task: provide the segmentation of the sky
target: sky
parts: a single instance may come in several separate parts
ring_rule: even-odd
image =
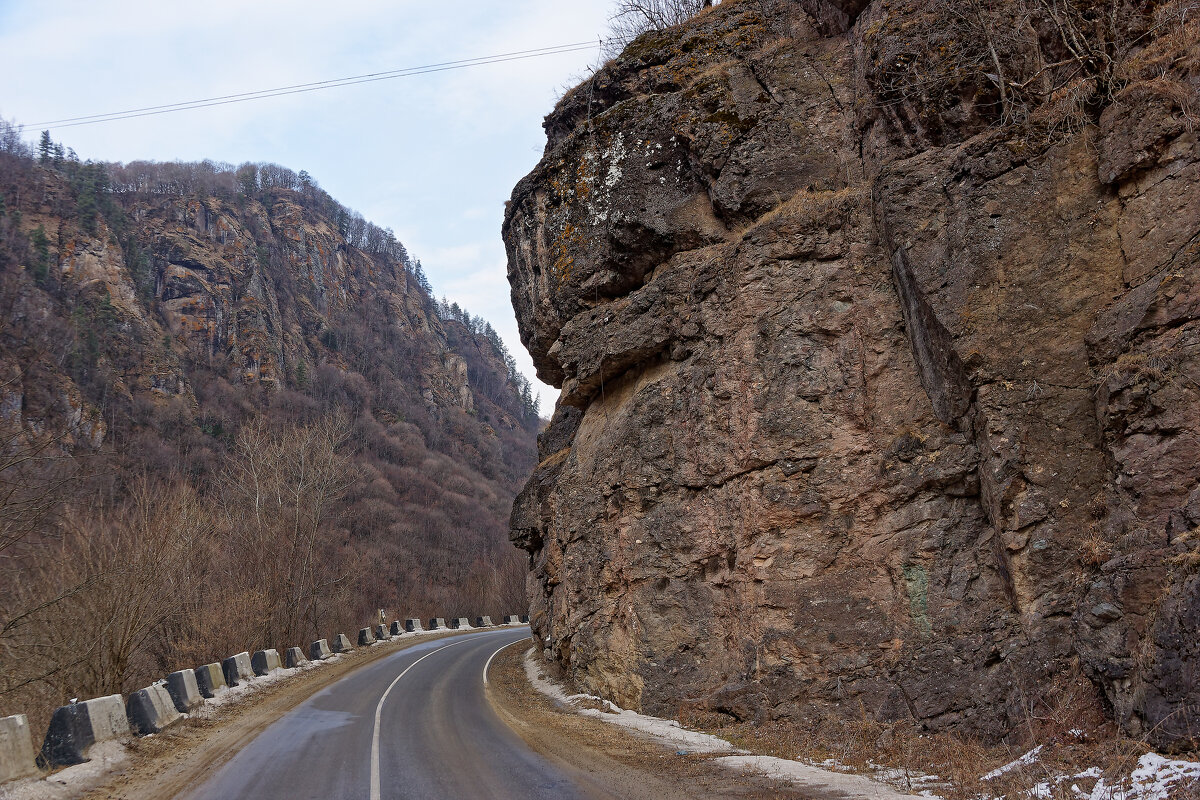
[[[545,142],[541,121],[565,90],[587,76],[599,59],[596,49],[99,124],[56,128],[38,123],[573,43],[596,41],[605,31],[614,0],[523,0],[519,2],[382,0],[255,0],[208,0],[200,4],[173,0],[0,0],[0,117],[24,126],[31,144],[43,128],[86,160],[272,162],[309,173],[336,199],[382,227],[390,227],[424,267],[435,291],[492,323],[542,398],[542,414],[548,416],[558,391],[537,381],[528,355],[521,345],[509,298],[504,247],[500,237],[503,207],[517,181],[536,165]]]

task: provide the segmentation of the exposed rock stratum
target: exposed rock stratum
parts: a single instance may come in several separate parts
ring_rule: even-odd
[[[561,101],[548,119],[545,157],[516,188],[504,222],[513,302],[540,376],[563,389],[552,423],[540,438],[540,464],[513,509],[513,539],[531,554],[532,623],[546,650],[585,689],[658,715],[695,705],[741,719],[867,715],[1002,739],[1067,681],[1086,675],[1125,730],[1165,746],[1195,745],[1200,725],[1200,579],[1196,529],[1200,521],[1200,164],[1194,113],[1200,61],[1197,30],[1171,3],[1099,17],[1089,4],[972,3],[978,18],[938,2],[727,2],[680,27],[644,36]],[[1016,31],[1001,41],[984,31]]]

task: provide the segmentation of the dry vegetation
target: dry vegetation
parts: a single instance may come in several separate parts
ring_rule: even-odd
[[[27,713],[35,729],[66,699],[134,690],[172,670],[204,664],[246,649],[293,646],[364,626],[378,608],[418,617],[519,613],[525,606],[523,556],[507,542],[507,517],[517,488],[533,464],[537,416],[532,397],[490,326],[460,309],[433,301],[420,267],[391,234],[332,201],[310,178],[273,165],[141,164],[118,166],[81,163],[54,145],[40,159],[0,120],[0,714]],[[280,364],[283,378],[273,386],[245,379],[236,351],[217,340],[171,334],[164,311],[164,275],[179,225],[201,207],[215,208],[251,234],[282,319],[303,335],[295,352],[273,352],[264,343],[261,361]],[[290,259],[285,231],[298,218],[315,232],[332,231],[364,292],[350,308],[321,310],[312,285]],[[59,258],[98,239],[124,257],[122,279],[136,288],[138,317],[101,282],[74,282]],[[473,411],[422,395],[425,378],[445,354],[465,361]],[[416,298],[413,311],[433,333],[408,328],[396,319],[396,297]],[[249,343],[276,322],[254,308],[240,332]],[[183,376],[186,388],[159,388],[162,374]],[[193,237],[189,258],[205,258],[203,240]]]
[[[974,739],[951,733],[929,732],[905,720],[889,724],[877,722],[863,713],[858,720],[827,720],[817,724],[790,721],[736,722],[705,712],[681,715],[680,723],[718,735],[749,751],[872,775],[909,791],[931,790],[947,800],[975,800],[988,797],[1027,797],[1033,787],[1044,784],[1048,793],[1039,795],[1048,800],[1079,800],[1072,786],[1090,794],[1101,778],[1109,788],[1128,788],[1130,775],[1142,755],[1152,749],[1144,742],[1125,738],[1107,717],[1086,680],[1079,678],[1054,688],[1027,706],[1025,730],[1010,744],[986,746]],[[1036,759],[1013,766],[987,781],[984,776],[1010,764],[1040,744]],[[1200,787],[1193,783],[1174,786],[1172,797],[1195,798]],[[1064,781],[1062,776],[1074,776],[1095,767],[1100,773]]]

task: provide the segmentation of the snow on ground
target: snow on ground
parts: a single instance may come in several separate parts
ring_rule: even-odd
[[[552,699],[568,706],[578,713],[647,734],[664,745],[689,753],[728,754],[714,760],[728,768],[754,772],[803,787],[844,793],[848,798],[865,798],[869,800],[907,800],[918,796],[904,794],[890,786],[862,776],[849,774],[775,757],[751,755],[719,737],[684,729],[678,722],[649,716],[622,709],[609,702],[591,695],[569,694],[558,685],[544,676],[530,651],[525,658],[526,675],[535,688]],[[581,703],[600,703],[604,709],[581,707]]]
[[[31,778],[0,786],[0,800],[60,800],[71,797],[96,784],[111,770],[126,760],[128,754],[124,745],[116,740],[95,744],[87,751],[91,759],[84,763],[68,767],[44,778]]]
[[[729,753],[713,760],[730,768],[750,771],[805,787],[844,793],[847,797],[874,800],[899,800],[918,797],[928,800],[939,797],[930,787],[943,783],[937,776],[879,768],[874,779],[846,772],[846,767],[832,760],[816,765],[768,756],[752,755],[715,736],[686,730],[675,721],[646,716],[622,709],[602,698],[584,694],[570,694],[543,674],[531,650],[525,657],[526,674],[534,687],[549,697],[581,714],[645,733],[665,745],[687,752],[715,754]],[[1105,783],[1101,767],[1092,767],[1077,774],[1057,776],[1053,781],[1037,783],[1021,796],[1030,800],[1047,800],[1064,796],[1061,784],[1067,784],[1071,795],[1080,800],[1169,800],[1188,780],[1200,780],[1200,762],[1169,759],[1152,751],[1142,755],[1128,780],[1112,784]],[[993,780],[1014,770],[1028,767],[1037,762],[1043,748],[1041,744],[1013,761],[988,773],[982,780]],[[882,781],[905,781],[919,791],[919,795],[903,794]],[[1095,780],[1091,791],[1081,788],[1078,781]]]
[[[1043,745],[1039,745],[1018,758],[994,770],[983,776],[982,780],[992,780],[1001,776],[1017,768],[1030,765],[1037,761],[1039,754],[1043,749]]]

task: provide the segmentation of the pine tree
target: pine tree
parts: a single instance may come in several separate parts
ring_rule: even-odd
[[[414,273],[417,283],[427,296],[432,297],[432,287],[423,269],[421,261],[419,259],[415,261]]]
[[[39,163],[44,166],[50,162],[55,152],[54,145],[51,139],[49,130],[43,130],[39,141],[38,152]]]
[[[39,225],[31,234],[31,241],[34,252],[34,263],[32,272],[35,282],[40,286],[44,286],[48,283],[50,269],[49,239],[43,226]]]

